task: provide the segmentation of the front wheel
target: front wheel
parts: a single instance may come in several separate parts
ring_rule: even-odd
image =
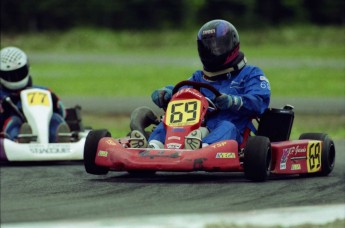
[[[98,175],[103,175],[108,173],[108,169],[104,167],[96,165],[95,162],[96,155],[99,141],[104,137],[111,137],[111,136],[110,132],[104,129],[100,130],[98,130],[90,131],[88,135],[87,136],[84,148],[84,165],[86,172],[91,174]]]
[[[331,173],[334,167],[335,163],[335,146],[333,140],[327,135],[329,134],[321,133],[305,133],[300,135],[299,139],[301,140],[303,139],[318,140],[324,142],[322,143],[321,160],[321,172],[308,174],[311,175],[322,176],[326,176]]]
[[[272,153],[270,140],[266,137],[262,136],[254,136],[248,138],[244,151],[244,169],[245,177],[250,180],[259,182],[267,180],[270,173],[271,165]]]

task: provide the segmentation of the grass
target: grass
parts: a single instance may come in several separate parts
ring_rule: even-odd
[[[201,68],[197,53],[195,42],[197,28],[186,31],[148,31],[144,32],[130,31],[116,31],[85,28],[76,28],[66,32],[59,32],[20,34],[11,34],[1,33],[1,47],[12,45],[20,47],[29,54],[31,65],[31,72],[34,79],[34,83],[48,86],[60,96],[141,96],[149,96],[153,90],[186,79],[197,69]],[[270,80],[272,91],[272,96],[279,97],[289,96],[298,97],[330,97],[345,98],[345,30],[341,27],[319,27],[302,25],[300,26],[247,31],[240,31],[241,48],[251,63],[260,66]],[[344,138],[345,133],[344,115],[323,118],[303,117],[300,123],[297,117],[295,123],[296,133],[292,132],[294,137],[298,136],[300,132],[311,131],[328,131],[337,137]],[[112,130],[115,134],[123,134],[127,131],[122,124],[127,121],[121,117],[121,121],[115,121]],[[109,126],[106,121],[91,116],[84,120],[96,126]],[[334,119],[335,123],[327,124]]]
[[[1,34],[1,46],[15,45],[21,47],[29,53],[35,83],[49,86],[60,95],[73,95],[78,94],[86,96],[91,95],[126,96],[148,96],[152,90],[187,78],[197,69],[201,68],[197,53],[195,42],[195,37],[197,29],[189,31],[149,31],[145,32],[98,30],[83,28],[77,28],[67,32],[59,32],[24,34]],[[241,43],[241,48],[245,53],[250,63],[258,65],[262,68],[270,80],[273,96],[301,96],[305,97],[318,96],[345,96],[345,33],[342,27],[326,27],[300,26],[271,29],[266,29],[259,31],[240,31]]]
[[[48,85],[57,93],[61,95],[79,95],[92,96],[96,95],[119,96],[149,96],[154,89],[160,88],[168,84],[175,84],[179,81],[184,80],[191,76],[196,68],[195,66],[167,65],[168,63],[160,64],[155,64],[154,61],[147,63],[148,59],[138,57],[135,63],[111,63],[105,64],[88,62],[74,63],[57,62],[55,63],[38,63],[32,66],[32,70],[35,82],[39,84]],[[333,97],[345,97],[345,82],[344,69],[332,69],[331,67],[307,68],[285,68],[282,66],[283,69],[272,67],[265,67],[265,72],[270,81],[272,90],[272,96],[291,96],[314,97],[324,96]]]

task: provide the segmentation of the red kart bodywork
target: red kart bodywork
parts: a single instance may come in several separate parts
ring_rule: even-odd
[[[238,148],[237,142],[233,140],[222,141],[197,150],[171,149],[163,149],[159,150],[153,149],[139,149],[125,148],[126,139],[119,140],[109,137],[104,137],[99,141],[95,162],[99,166],[107,167],[111,170],[116,171],[144,170],[161,171],[182,171],[186,172],[193,171],[224,172],[244,172],[243,163]],[[321,155],[322,141],[308,140],[295,140],[291,141],[272,143],[272,154],[271,173],[278,174],[302,174],[306,173],[319,172],[321,168]]]
[[[165,171],[194,171],[198,170],[209,171],[243,171],[238,154],[238,149],[237,142],[232,140],[224,141],[213,144],[207,147],[196,150],[172,149],[163,149],[159,150],[155,149],[140,149],[124,148],[120,141],[110,137],[100,139],[98,146],[95,163],[100,166],[108,167],[111,170],[115,170],[119,171],[124,170],[142,170]]]
[[[129,137],[114,139],[107,130],[90,131],[85,144],[84,153],[84,161],[86,172],[93,174],[105,174],[109,171],[125,171],[138,173],[147,171],[153,173],[157,171],[179,171],[183,172],[196,171],[219,172],[244,172],[246,178],[255,181],[265,181],[270,174],[306,174],[327,176],[333,169],[335,158],[335,150],[334,143],[328,135],[323,133],[303,133],[298,140],[289,140],[293,119],[293,114],[291,106],[286,106],[282,109],[268,109],[260,118],[256,134],[252,137],[249,127],[244,133],[241,146],[234,140],[221,141],[199,149],[191,150],[185,149],[185,138],[192,130],[200,128],[208,114],[212,114],[214,105],[211,101],[207,100],[200,91],[200,87],[208,89],[217,96],[221,95],[217,90],[201,83],[189,82],[184,81],[178,84],[174,89],[172,98],[167,108],[163,121],[167,132],[164,149],[140,148],[136,149],[130,148]],[[180,88],[185,85],[194,86],[198,89],[188,88]]]
[[[310,140],[291,140],[293,141],[275,142],[271,144],[272,150],[272,160],[271,173],[280,174],[300,174],[320,172],[321,170],[322,141]]]

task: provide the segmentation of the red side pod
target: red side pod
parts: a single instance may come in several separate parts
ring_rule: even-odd
[[[203,170],[210,171],[233,171],[231,172],[243,171],[243,167],[241,166],[240,161],[238,154],[238,143],[234,140],[225,140],[227,141],[223,141],[212,144],[209,146],[204,148],[205,152],[209,155],[207,160],[203,162]]]
[[[295,140],[291,141],[286,141],[282,142],[272,143],[272,151],[273,167],[272,173],[281,174],[300,174],[309,173],[320,172],[321,168],[322,141],[312,140]]]
[[[96,165],[102,166],[109,167],[112,165],[112,162],[110,158],[110,155],[113,150],[117,148],[123,148],[119,141],[113,138],[109,137],[104,137],[99,141],[98,146],[96,153],[95,160]]]

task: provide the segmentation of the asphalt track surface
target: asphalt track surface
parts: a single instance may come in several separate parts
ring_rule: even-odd
[[[203,172],[181,173],[158,172],[155,176],[143,178],[129,176],[126,172],[111,172],[104,176],[98,176],[87,174],[82,163],[77,162],[1,164],[1,224],[40,222],[75,221],[91,221],[108,218],[117,219],[180,214],[186,214],[227,213],[243,211],[258,211],[270,208],[275,209],[289,207],[345,204],[345,140],[335,141],[336,151],[336,164],[332,173],[326,177],[303,178],[296,176],[272,177],[265,183],[256,183],[247,181],[242,173],[207,173]],[[345,211],[345,207],[340,207]]]

